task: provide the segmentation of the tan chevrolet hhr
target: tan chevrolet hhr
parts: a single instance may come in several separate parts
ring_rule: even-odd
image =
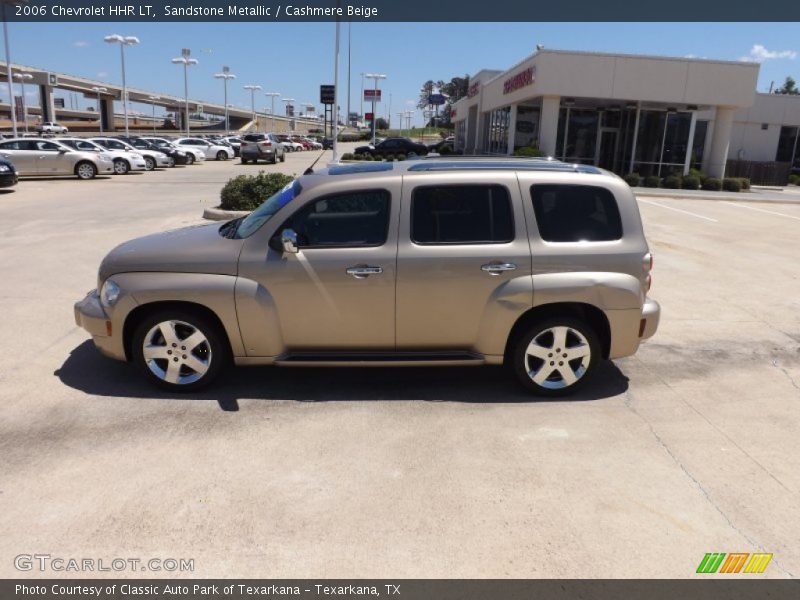
[[[633,192],[621,178],[594,167],[531,159],[432,158],[414,161],[336,165],[298,178],[245,217],[221,224],[200,225],[128,241],[110,252],[99,267],[98,287],[75,305],[75,321],[89,332],[103,355],[135,363],[152,382],[171,390],[192,390],[212,382],[231,361],[237,365],[366,366],[507,364],[530,391],[547,396],[568,394],[584,384],[600,361],[630,355],[657,330],[660,306],[647,298],[652,262]]]

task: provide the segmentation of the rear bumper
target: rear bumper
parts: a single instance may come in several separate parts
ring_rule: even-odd
[[[660,305],[654,300],[647,298],[644,304],[642,312],[642,317],[643,325],[640,325],[641,329],[640,339],[644,340],[650,338],[656,333],[660,320]]]
[[[93,342],[99,351],[106,356],[118,360],[126,360],[125,354],[120,335],[114,336],[111,321],[101,305],[97,290],[92,290],[81,300],[74,304],[74,316],[76,324],[88,332],[92,337]]]
[[[162,167],[168,167],[171,163],[171,159],[167,156],[163,156],[165,157],[157,157],[156,162],[157,166]]]

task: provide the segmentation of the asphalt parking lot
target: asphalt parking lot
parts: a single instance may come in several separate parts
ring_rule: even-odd
[[[0,345],[0,577],[20,576],[13,559],[22,552],[81,558],[193,558],[196,570],[175,575],[206,577],[691,577],[706,552],[774,552],[764,577],[800,576],[800,276],[800,204],[765,204],[642,197],[640,206],[655,259],[653,295],[663,306],[661,329],[634,357],[603,365],[592,385],[572,400],[544,401],[528,396],[501,368],[395,369],[237,369],[211,390],[193,396],[170,396],[150,388],[131,367],[101,358],[73,319],[72,304],[95,286],[98,263],[112,247],[131,237],[198,222],[204,208],[217,205],[219,189],[231,175],[265,169],[300,174],[318,153],[290,154],[282,166],[242,166],[234,161],[81,182],[70,178],[22,182],[13,193],[0,193]],[[31,571],[21,575],[77,577],[86,574]]]

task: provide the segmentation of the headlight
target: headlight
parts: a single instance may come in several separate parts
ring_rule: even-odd
[[[8,172],[12,170],[6,165],[2,164],[1,164],[0,165],[0,172]]]
[[[101,304],[105,307],[110,307],[114,305],[118,298],[120,293],[120,289],[118,285],[114,283],[111,279],[107,279],[101,288],[100,297]]]
[[[138,159],[143,159],[143,156],[140,154],[136,153],[132,153],[133,158]]]
[[[109,155],[105,154],[100,154],[99,156],[99,160],[102,162],[112,162],[112,158]]]

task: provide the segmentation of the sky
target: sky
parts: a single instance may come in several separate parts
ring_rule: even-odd
[[[384,103],[377,111],[380,117],[414,107],[420,86],[428,79],[445,80],[487,68],[507,69],[533,52],[537,43],[552,49],[599,51],[730,60],[747,60],[761,63],[758,91],[767,91],[772,81],[779,86],[789,74],[800,82],[800,38],[797,23],[392,23],[362,22],[352,23],[350,110],[360,112],[361,72],[385,73],[388,78],[381,83]],[[189,71],[189,94],[191,98],[222,103],[223,82],[212,77],[226,64],[238,78],[229,83],[229,104],[250,108],[250,92],[241,88],[245,84],[260,84],[265,91],[279,92],[285,97],[318,105],[320,84],[333,83],[335,24],[329,23],[43,23],[9,23],[12,62],[114,83],[121,83],[119,48],[103,43],[103,36],[114,33],[138,36],[141,45],[126,48],[126,77],[129,86],[159,93],[183,95],[182,67],[169,62],[186,46],[200,63]],[[347,106],[348,24],[342,23],[339,105],[344,112]],[[262,95],[256,99],[259,111],[267,107],[270,100]],[[87,99],[80,99],[80,108],[93,104]],[[422,115],[418,112],[414,123],[422,124]],[[28,91],[29,100],[35,101],[35,91]],[[149,107],[135,107],[149,113]]]

